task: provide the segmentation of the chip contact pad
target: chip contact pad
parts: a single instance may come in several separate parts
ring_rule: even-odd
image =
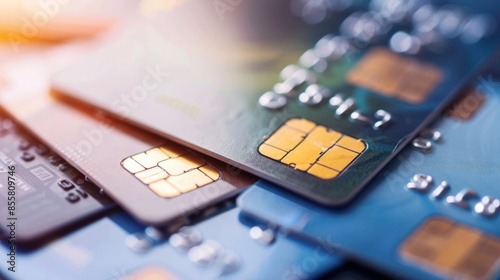
[[[184,148],[175,144],[168,144],[162,146],[153,148],[144,152],[128,157],[121,162],[121,166],[150,188],[153,192],[162,197],[169,198],[174,197],[206,185],[216,181],[220,178],[219,172],[209,165],[204,160],[189,152]]]
[[[366,148],[366,142],[343,134],[336,131],[314,123],[306,119],[292,118],[278,129],[259,146],[258,151],[262,155],[280,162],[293,168],[307,173],[318,178],[326,180],[335,178],[351,164]]]

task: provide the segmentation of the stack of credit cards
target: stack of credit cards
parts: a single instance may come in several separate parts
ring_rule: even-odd
[[[500,118],[497,108],[500,103],[500,92],[499,75],[493,81],[488,74],[480,79],[477,86],[465,91],[459,102],[426,130],[373,180],[358,199],[342,210],[332,210],[304,200],[269,183],[262,181],[240,197],[238,202],[243,211],[291,233],[299,235],[311,241],[339,249],[404,278],[493,279],[500,277],[500,190],[496,187],[500,176],[500,164],[494,155],[499,154],[497,124]]]
[[[500,45],[500,6],[495,3],[473,3],[469,1],[444,1],[259,0],[253,1],[175,1],[155,15],[135,15],[93,41],[67,44],[16,57],[0,66],[0,167],[2,199],[17,202],[2,204],[2,220],[15,223],[15,230],[2,224],[2,251],[10,257],[19,244],[37,245],[16,255],[18,273],[11,272],[12,263],[2,263],[0,276],[15,279],[37,279],[40,270],[49,279],[292,279],[331,278],[500,279],[500,190],[494,187],[500,178],[498,135],[500,81],[495,53]],[[51,269],[52,263],[61,263],[57,270]]]
[[[453,94],[487,62],[497,48],[498,36],[492,33],[494,17],[482,14],[490,11],[488,3],[481,7],[457,3],[452,6],[422,6],[419,1],[402,2],[398,8],[378,0],[354,6],[356,10],[336,14],[316,25],[309,25],[290,12],[290,1],[262,1],[242,3],[235,15],[226,17],[221,21],[211,3],[197,3],[190,1],[168,16],[135,22],[120,32],[83,61],[56,75],[52,83],[60,95],[92,105],[128,122],[245,170],[324,205],[337,206],[344,205],[395,155],[453,98]],[[485,34],[476,40],[467,39],[469,31],[477,36],[480,31]],[[469,20],[469,25],[456,23]],[[465,27],[474,24],[473,31]]]
[[[49,94],[50,86],[44,73],[51,70],[47,63],[66,64],[82,54],[86,49],[78,46],[68,46],[57,51],[34,57],[30,56],[20,59],[8,68],[11,86],[4,92],[3,103],[8,111],[66,159],[90,178],[107,194],[143,223],[159,226],[167,225],[175,220],[186,220],[189,215],[201,211],[208,206],[235,195],[256,182],[257,178],[221,162],[135,128],[115,121],[91,108],[81,107],[77,109],[70,104],[59,102]],[[35,91],[24,83],[24,79],[29,79],[42,86]],[[39,105],[17,110],[24,104],[36,99]],[[56,130],[52,129],[54,123],[58,123]],[[58,122],[63,119],[67,121]]]

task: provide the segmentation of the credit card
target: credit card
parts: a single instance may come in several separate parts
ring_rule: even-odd
[[[238,203],[244,212],[306,238],[344,251],[372,265],[404,278],[429,279],[498,279],[500,275],[500,190],[497,186],[500,178],[500,163],[497,156],[500,152],[498,123],[500,119],[500,84],[497,79],[487,76],[481,78],[478,87],[464,92],[463,96],[450,111],[426,130],[407,147],[378,175],[351,205],[342,209],[334,210],[318,206],[264,181],[260,182],[239,197]]]
[[[99,192],[99,188],[86,179],[84,175],[79,172],[48,148],[42,145],[40,141],[10,119],[4,112],[0,110],[0,216],[3,221],[0,225],[0,238],[14,248],[40,245],[51,234],[68,232],[71,225],[74,230],[78,223],[85,220],[89,221],[94,217],[116,206],[110,199]]]
[[[312,245],[276,232],[271,232],[252,219],[240,215],[240,209],[233,208],[207,220],[185,228],[174,234],[153,242],[149,236],[158,237],[151,228],[140,224],[122,211],[117,211],[80,230],[53,242],[35,252],[18,252],[16,272],[10,272],[8,263],[3,260],[0,264],[0,273],[11,279],[37,279],[41,275],[49,279],[150,279],[145,277],[151,274],[169,279],[315,279],[329,271],[333,270],[344,263],[342,259],[325,248],[317,245]],[[7,254],[7,248],[0,245],[0,252]],[[256,229],[262,229],[259,235]]]
[[[72,165],[83,173],[119,204],[142,222],[159,226],[176,219],[187,219],[189,215],[197,212],[210,205],[232,196],[254,183],[256,178],[229,165],[194,152],[183,147],[140,130],[111,120],[89,108],[75,108],[67,104],[58,102],[50,96],[49,74],[59,66],[69,63],[84,52],[85,48],[79,45],[68,45],[47,52],[24,57],[4,65],[3,78],[7,81],[1,97],[2,105],[8,112]]]
[[[497,48],[500,37],[494,31],[499,13],[498,5],[466,1],[442,1],[425,5],[420,1],[397,2],[377,1],[347,1],[334,5],[326,1],[310,3],[306,1],[260,1],[237,1],[224,8],[210,2],[188,1],[171,12],[148,19],[136,19],[122,29],[109,33],[109,40],[83,60],[56,76],[53,83],[60,94],[95,106],[119,118],[240,168],[325,205],[336,206],[345,204],[447,104],[462,85],[482,67]]]

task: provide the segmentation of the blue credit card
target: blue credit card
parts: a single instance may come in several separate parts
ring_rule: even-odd
[[[151,275],[156,275],[157,279],[167,279],[167,275],[174,277],[169,279],[264,279],[304,279],[315,278],[343,264],[343,260],[327,248],[317,245],[312,245],[276,232],[241,214],[239,208],[233,208],[202,222],[189,227],[184,227],[170,236],[163,236],[159,231],[139,224],[122,211],[117,211],[76,232],[68,235],[32,252],[17,252],[15,272],[9,271],[10,264],[4,261],[0,262],[0,274],[10,279],[40,279],[41,274],[46,279],[153,279]],[[7,246],[0,246],[0,252],[5,256],[8,252]]]
[[[500,190],[497,186],[500,179],[500,163],[498,159],[500,152],[498,123],[500,119],[500,82],[486,75],[480,81],[475,89],[467,91],[459,101],[441,118],[414,140],[411,146],[406,148],[370,183],[368,188],[351,204],[341,209],[328,209],[307,201],[265,181],[261,181],[239,197],[238,204],[245,212],[303,237],[344,251],[373,265],[402,277],[429,279],[445,277],[475,279],[499,277],[500,245]]]

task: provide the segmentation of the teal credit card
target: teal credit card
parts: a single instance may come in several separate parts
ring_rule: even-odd
[[[396,5],[382,1],[357,1],[351,5],[326,5],[312,9],[302,1],[260,1],[237,1],[229,9],[221,10],[211,2],[189,1],[167,14],[163,13],[154,18],[132,20],[130,24],[112,32],[97,50],[85,56],[84,60],[58,74],[53,81],[59,95],[85,102],[110,113],[114,116],[252,173],[322,204],[332,206],[344,205],[440,111],[467,80],[483,67],[498,46],[500,38],[494,31],[499,13],[498,4],[467,1],[453,1],[453,5],[446,5],[446,0],[423,6],[420,1],[409,1]]]
[[[318,242],[343,251],[370,264],[404,278],[427,279],[500,279],[500,189],[498,185],[500,178],[500,153],[498,124],[500,120],[500,85],[498,78],[480,77],[477,88],[465,92],[462,98],[448,113],[437,121],[412,142],[412,146],[405,148],[367,187],[353,203],[343,209],[335,210],[324,208],[309,202],[264,181],[259,182],[240,197],[238,202],[243,211],[278,227],[314,242]]]

